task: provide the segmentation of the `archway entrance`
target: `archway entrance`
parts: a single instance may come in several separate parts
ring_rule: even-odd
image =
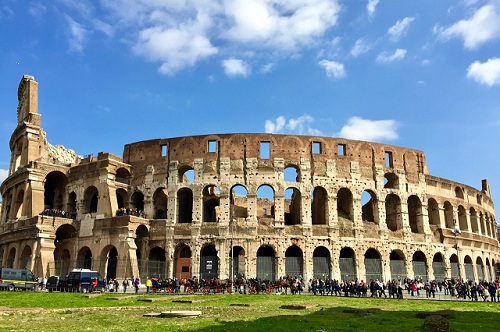
[[[320,246],[315,249],[313,253],[313,274],[314,278],[321,278],[322,280],[331,279],[330,257],[330,253],[326,247]]]
[[[189,246],[185,245],[178,248],[176,253],[175,272],[175,277],[179,279],[186,279],[191,278],[191,251]]]
[[[275,273],[275,252],[273,248],[269,246],[263,246],[258,249],[257,254],[257,266],[256,277],[265,280],[276,280]]]
[[[297,245],[292,245],[286,250],[285,255],[285,274],[292,277],[297,276],[302,276],[303,272],[303,256],[302,251]]]
[[[235,246],[231,249],[230,256],[230,273],[229,277],[239,278],[245,275],[245,252],[243,248],[239,246]]]
[[[218,260],[217,251],[214,245],[207,245],[202,249],[200,257],[200,279],[212,279],[218,277]]]

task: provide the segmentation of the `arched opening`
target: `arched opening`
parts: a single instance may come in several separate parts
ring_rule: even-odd
[[[362,220],[368,222],[377,222],[375,218],[375,216],[377,212],[377,201],[376,196],[374,192],[370,190],[367,190],[363,191],[361,196],[362,212]]]
[[[493,281],[492,275],[491,273],[491,269],[490,262],[488,258],[486,258],[486,266],[485,273],[486,271],[485,277],[487,281]]]
[[[11,248],[8,255],[5,267],[11,268],[15,268],[15,264],[16,250],[15,248]]]
[[[82,247],[79,251],[77,257],[77,264],[76,268],[92,269],[92,260],[93,256],[92,255],[92,251],[87,247]]]
[[[464,262],[465,274],[466,280],[470,280],[474,281],[474,268],[472,260],[470,256],[466,255],[464,258]]]
[[[341,279],[345,281],[353,280],[357,278],[356,265],[355,258],[355,254],[352,248],[345,247],[340,250],[339,265],[341,275]]]
[[[405,258],[404,253],[400,250],[393,250],[390,254],[390,265],[391,275],[392,279],[398,281],[402,280],[407,277]]]
[[[274,249],[270,246],[261,246],[257,251],[257,266],[256,277],[265,280],[269,280],[273,281],[277,279],[276,278],[275,271],[276,271],[275,264],[275,253]]]
[[[353,196],[350,190],[346,188],[342,188],[338,191],[337,198],[337,211],[339,220],[344,219],[342,220],[347,220],[352,221],[353,219]]]
[[[177,208],[178,212],[178,223],[192,223],[193,219],[193,193],[191,189],[187,188],[180,188],[177,194],[177,200],[178,204]]]
[[[116,279],[117,275],[116,274],[118,258],[118,252],[116,248],[117,247],[112,246],[111,248],[106,247],[103,251],[103,256],[105,261],[106,260],[105,264],[106,268],[106,276],[107,280],[114,279],[112,280]],[[106,253],[107,250],[107,255]]]
[[[431,197],[428,201],[428,208],[429,224],[439,226],[440,224],[439,208],[436,200],[432,198]]]
[[[179,169],[179,182],[187,184],[192,183],[194,183],[194,171],[192,167],[185,165],[186,166],[181,166]]]
[[[116,171],[115,181],[121,183],[125,184],[130,185],[130,182],[131,174],[126,168],[120,167],[122,168],[118,168]]]
[[[460,187],[456,187],[455,190],[455,197],[458,198],[463,199],[464,197],[463,191]]]
[[[454,229],[455,227],[454,218],[453,207],[450,202],[446,201],[443,206],[444,209],[445,223],[446,228]]]
[[[299,190],[295,188],[288,188],[284,194],[284,221],[285,225],[299,225],[301,222],[301,194]]]
[[[484,268],[483,261],[481,257],[477,257],[476,260],[476,270],[478,282],[482,282],[485,281],[485,273]]]
[[[452,254],[450,257],[451,276],[451,278],[455,279],[456,280],[460,280],[460,274],[458,257],[456,254]]]
[[[59,227],[56,231],[56,236],[54,242],[55,247],[54,254],[54,265],[55,271],[51,274],[54,275],[63,276],[68,274],[71,263],[70,262],[71,257],[70,250],[73,250],[74,240],[78,234],[75,228],[71,225],[66,224]]]
[[[446,273],[444,261],[444,258],[442,254],[438,252],[434,255],[432,265],[434,273],[434,278],[435,282],[444,281],[446,277]]]
[[[458,218],[459,224],[458,222],[459,228],[460,230],[464,231],[468,231],[467,219],[466,212],[465,208],[461,205],[459,205],[458,208]]]
[[[399,187],[399,180],[397,175],[393,173],[386,173],[384,176],[384,188],[391,189],[398,189]]]
[[[126,190],[121,188],[116,190],[117,208],[118,206],[117,216],[121,216],[125,215],[130,214],[130,210],[128,206],[128,194]]]
[[[376,280],[383,281],[382,275],[381,260],[380,255],[377,250],[371,248],[366,251],[365,256],[366,281]]]
[[[315,187],[312,192],[311,197],[311,201],[312,223],[314,225],[326,225],[328,218],[328,195],[326,190],[322,187]]]
[[[219,220],[220,193],[219,189],[214,185],[208,185],[203,190],[203,222],[218,222]]]
[[[166,258],[165,251],[163,248],[156,246],[150,250],[148,260],[148,264],[147,273],[149,277],[164,278],[165,276],[165,268]]]
[[[388,194],[385,201],[386,216],[386,220],[387,228],[392,231],[396,231],[402,229],[401,212],[401,203],[400,199],[397,195],[393,194]]]
[[[142,258],[142,254],[147,251],[148,242],[149,238],[149,232],[148,228],[144,225],[139,225],[136,230],[136,237],[134,241],[137,247],[136,252],[136,257],[138,264],[139,272],[141,276],[147,275],[147,265],[148,261]]]
[[[190,247],[186,245],[182,245],[177,249],[175,257],[176,257],[175,266],[175,277],[181,280],[184,279],[188,279],[192,277],[191,272],[191,251]]]
[[[69,195],[67,205],[67,213],[69,218],[74,219],[76,218],[77,212],[77,196],[75,192],[71,192]]]
[[[156,190],[153,196],[154,212],[154,219],[166,219],[167,217],[168,192],[166,188],[161,187]]]
[[[427,271],[427,267],[425,254],[421,251],[416,251],[413,255],[412,262],[414,275],[414,279],[420,280],[424,283],[428,281]]]
[[[412,195],[407,200],[409,222],[412,233],[424,233],[423,222],[422,205],[420,200],[418,196]]]
[[[137,191],[132,194],[131,199],[131,215],[137,216],[141,216],[143,215],[144,207],[144,195],[141,191]]]
[[[96,213],[98,210],[98,198],[99,194],[97,188],[94,186],[90,186],[85,190],[84,195],[84,204],[83,202],[84,209],[84,213]]]
[[[323,280],[331,279],[331,275],[330,252],[325,246],[320,246],[314,249],[313,256],[313,278],[320,278]]]
[[[248,192],[244,186],[240,185],[236,185],[231,188],[230,193],[231,215],[231,220],[238,220],[239,218],[246,219],[248,216],[247,208],[248,204],[247,196]]]
[[[201,250],[200,261],[200,279],[214,279],[218,277],[219,262],[216,249],[214,245],[207,245]]]
[[[21,253],[20,262],[19,268],[24,269],[29,269],[29,265],[31,261],[32,251],[31,247],[27,245],[26,245]]]
[[[297,245],[292,245],[286,250],[285,255],[285,273],[287,276],[298,277],[303,275],[303,256],[302,251]]]
[[[24,204],[23,205],[24,199],[24,190],[20,190],[17,195],[17,196],[16,200],[14,204],[14,208],[15,218],[17,219],[21,218],[23,212],[23,208]]]
[[[274,221],[275,215],[274,189],[270,186],[265,184],[260,186],[257,191],[257,217],[262,224],[268,224]]]
[[[290,165],[284,168],[284,181],[287,182],[300,182],[300,171],[297,165]]]
[[[229,277],[240,278],[245,275],[245,250],[240,246],[234,246],[230,251],[229,258],[230,256],[230,273]]]
[[[61,172],[57,171],[53,171],[48,173],[45,179],[44,190],[44,208],[51,210],[64,210],[63,203],[63,199],[66,195],[66,191],[67,179],[65,175]]]

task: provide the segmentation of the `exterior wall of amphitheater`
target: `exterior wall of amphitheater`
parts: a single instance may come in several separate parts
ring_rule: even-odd
[[[235,274],[272,279],[290,274],[334,279],[409,278],[438,279],[454,277],[477,280],[495,278],[500,254],[494,208],[487,180],[482,180],[481,190],[428,174],[424,152],[402,147],[336,138],[269,134],[220,134],[148,140],[125,145],[122,157],[107,153],[82,157],[67,149],[49,144],[41,127],[41,116],[38,112],[38,84],[32,76],[24,76],[19,86],[18,124],[10,139],[11,161],[8,178],[1,184],[0,257],[2,266],[31,268],[37,275],[67,274],[71,268],[92,268],[111,278],[138,276],[226,278]]]

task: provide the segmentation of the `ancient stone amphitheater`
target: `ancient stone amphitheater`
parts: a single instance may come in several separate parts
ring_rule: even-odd
[[[50,146],[41,127],[41,116],[38,112],[38,84],[32,76],[24,76],[19,85],[17,126],[10,139],[11,161],[8,178],[1,184],[2,204],[0,224],[0,261],[2,266],[30,268],[39,276],[64,275],[73,268],[91,268],[110,278],[138,276],[220,278],[242,275],[272,280],[285,275],[339,279],[396,279],[405,277],[434,280],[456,277],[475,280],[495,279],[500,255],[496,223],[488,182],[484,179],[480,190],[428,174],[424,152],[402,147],[336,138],[269,134],[219,134],[148,140],[125,145],[122,157],[107,153],[82,157],[61,146]]]

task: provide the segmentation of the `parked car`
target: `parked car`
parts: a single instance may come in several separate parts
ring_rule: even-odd
[[[96,291],[100,292],[105,291],[106,283],[101,275],[96,271],[92,271],[88,269],[73,269],[69,274],[67,280],[67,284],[66,289],[71,292],[87,292]],[[95,283],[95,287],[93,286],[93,282]]]
[[[58,291],[66,291],[67,283],[67,276],[60,277],[58,276],[51,276],[47,279],[46,288],[49,292]]]
[[[26,290],[38,290],[38,281],[37,279],[30,270],[26,269],[0,268],[0,289],[6,289],[12,291],[19,289]]]

